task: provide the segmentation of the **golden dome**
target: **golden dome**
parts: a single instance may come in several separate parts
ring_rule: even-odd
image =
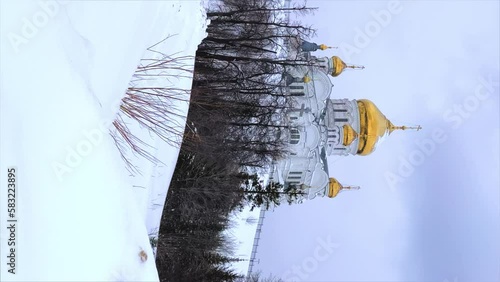
[[[341,74],[343,71],[347,66],[338,56],[333,56],[332,59],[333,68],[332,72],[332,76],[335,77]]]
[[[400,129],[400,130],[413,129],[420,130],[421,127],[394,126],[377,107],[371,100],[362,99],[357,101],[360,120],[360,128],[358,136],[359,139],[357,155],[367,155],[371,153],[375,150],[377,143],[382,137],[391,133],[395,130]]]
[[[345,190],[359,190],[360,187],[358,186],[343,186],[343,185],[339,183],[339,181],[334,178],[329,178],[328,193],[328,197],[333,198],[337,196],[340,191]]]
[[[311,82],[312,78],[308,75],[305,75],[303,78],[303,82],[306,83],[307,83]]]
[[[329,184],[328,197],[332,198],[337,196],[337,195],[343,187],[335,178],[329,178]]]
[[[372,101],[363,99],[357,101],[359,111],[360,123],[359,141],[357,155],[368,155],[374,151],[380,138],[393,131],[394,126],[382,113]]]
[[[332,71],[331,75],[334,77],[335,77],[341,74],[346,68],[357,69],[364,69],[364,66],[348,65],[337,56],[333,56],[331,59],[332,63]]]
[[[345,124],[343,127],[343,145],[345,146],[349,146],[358,136],[358,135],[354,129],[348,124]]]
[[[331,47],[326,46],[328,45],[322,44],[318,46],[320,47],[319,48],[322,50],[325,50],[331,48]]]

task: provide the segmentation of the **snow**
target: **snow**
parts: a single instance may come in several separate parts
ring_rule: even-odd
[[[155,163],[130,155],[131,160],[141,173],[132,175],[127,168],[108,131],[118,112],[119,103],[142,57],[152,55],[145,49],[171,35],[159,48],[166,54],[193,55],[198,44],[205,35],[206,20],[200,1],[1,1],[1,53],[0,154],[2,158],[0,180],[3,184],[0,207],[2,227],[7,224],[7,167],[16,168],[16,274],[9,273],[7,239],[10,235],[5,227],[1,229],[1,281],[158,281],[158,276],[148,235],[157,231],[167,191],[178,154],[178,147],[168,144],[129,121],[134,133],[150,145],[150,152],[162,162]],[[148,82],[152,85],[175,84],[177,88],[190,89],[192,79],[188,76],[172,81],[158,80]],[[175,106],[185,115],[189,104],[180,102]],[[148,259],[141,262],[140,251],[147,253]],[[181,124],[185,121],[180,118],[176,121]]]

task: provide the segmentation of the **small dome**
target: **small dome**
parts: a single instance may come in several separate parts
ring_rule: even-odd
[[[329,71],[333,77],[336,77],[342,73],[346,68],[357,69],[364,69],[364,66],[351,65],[347,65],[341,58],[337,56],[334,56],[330,58],[332,59],[328,59],[329,63]]]
[[[319,49],[324,50],[331,48],[331,47],[326,46],[328,45],[322,44],[320,46],[319,44]]]
[[[334,77],[340,75],[347,66],[338,56],[333,56],[332,59],[333,70],[331,75]]]
[[[348,124],[345,124],[343,127],[343,144],[344,146],[348,146],[352,144],[352,143],[358,136],[358,135],[354,129]]]
[[[358,186],[343,186],[343,185],[339,183],[339,181],[334,178],[329,178],[328,191],[328,196],[329,198],[333,198],[337,196],[340,192],[340,191],[347,190],[358,190],[361,188]]]
[[[339,182],[339,181],[334,178],[329,178],[329,182],[328,197],[333,198],[337,196],[340,191],[343,187]]]

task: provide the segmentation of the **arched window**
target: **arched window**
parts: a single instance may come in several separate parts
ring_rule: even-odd
[[[346,118],[336,118],[335,117],[334,122],[338,122],[347,123],[349,120]]]
[[[295,82],[289,85],[290,95],[293,96],[304,96],[305,94],[305,90],[304,83],[301,81],[295,81]]]
[[[303,172],[301,171],[290,171],[287,177],[287,182],[296,182],[297,184],[300,183],[303,176]]]
[[[333,129],[328,130],[328,143],[330,143],[336,145],[340,143],[340,129],[337,127],[331,128]]]
[[[291,111],[287,113],[289,121],[291,122],[295,122],[299,120],[299,112],[295,111]]]
[[[294,144],[294,145],[299,143],[300,139],[300,133],[298,129],[294,128],[290,129],[290,144]]]

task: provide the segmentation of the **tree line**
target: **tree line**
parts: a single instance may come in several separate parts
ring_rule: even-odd
[[[245,279],[234,272],[228,265],[238,259],[231,254],[232,245],[222,233],[230,226],[229,216],[232,211],[246,206],[268,208],[281,204],[282,198],[291,203],[302,193],[295,189],[284,191],[282,185],[272,182],[264,185],[257,176],[268,169],[272,161],[285,156],[287,147],[284,131],[288,128],[283,116],[291,104],[283,85],[283,75],[287,66],[308,64],[304,61],[281,58],[278,54],[283,49],[285,40],[292,38],[308,38],[314,34],[314,30],[297,22],[291,22],[284,17],[285,13],[305,14],[313,10],[303,5],[284,9],[279,0],[221,0],[208,9],[207,16],[210,21],[207,31],[208,35],[197,48],[189,112],[180,153],[167,198],[157,244],[157,266],[161,281],[241,281]]]

